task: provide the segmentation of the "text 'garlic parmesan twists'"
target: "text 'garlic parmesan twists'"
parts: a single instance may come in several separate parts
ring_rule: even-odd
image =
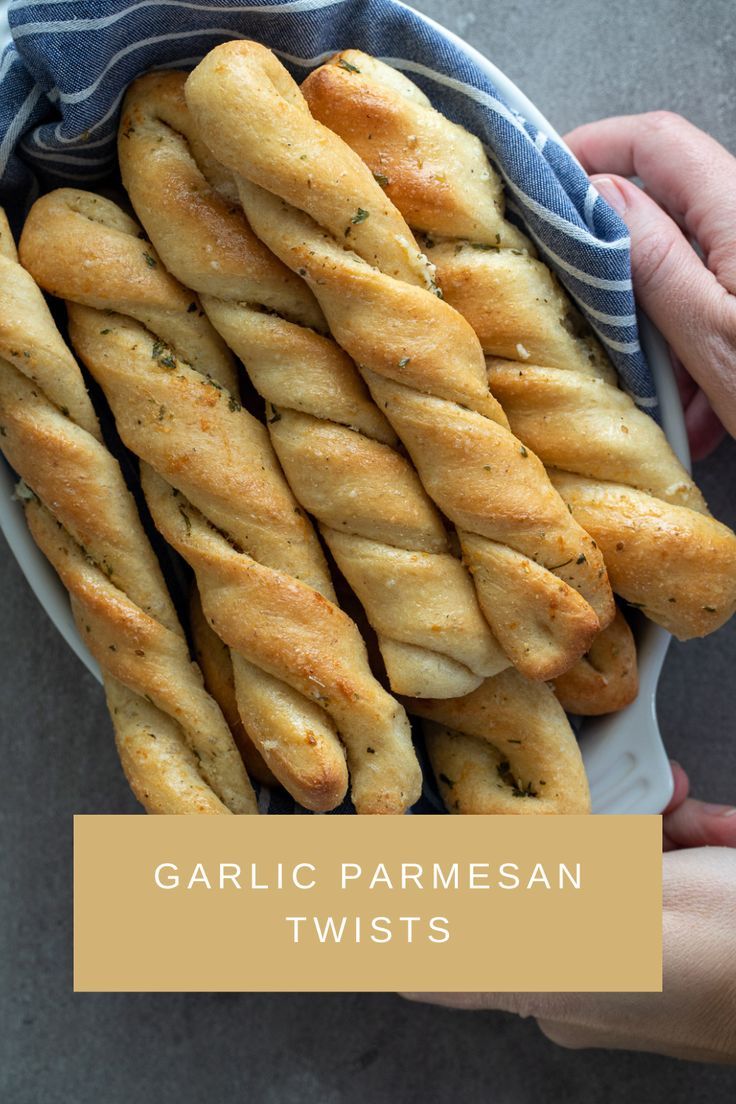
[[[198,668],[191,662],[186,641],[153,553],[116,460],[106,448],[78,366],[57,331],[40,290],[19,263],[5,215],[0,210],[0,447],[23,481],[19,489],[31,533],[68,590],[78,631],[101,667],[122,766],[136,796],[150,813],[256,813],[255,798],[233,739],[218,706],[205,691]]]
[[[579,747],[562,708],[547,684],[526,679],[513,669],[487,680],[474,692],[458,700],[406,701],[408,709],[423,718],[426,746],[442,797],[450,814],[585,814],[590,812],[590,794]]]
[[[437,295],[432,270],[406,224],[365,165],[342,140],[312,117],[301,93],[279,61],[268,50],[250,41],[217,46],[187,80],[186,96],[200,135],[216,158],[236,175],[242,203],[254,231],[287,266],[305,279],[320,304],[334,337],[356,362],[374,398],[410,454],[426,490],[458,528],[464,558],[474,577],[482,610],[506,654],[521,671],[535,678],[551,678],[569,668],[588,648],[596,633],[611,620],[614,610],[602,557],[551,485],[538,458],[509,432],[506,417],[488,389],[483,352],[469,324]]]
[[[193,568],[206,619],[231,650],[238,709],[249,734],[271,771],[302,805],[318,811],[337,806],[347,788],[346,750],[354,803],[360,813],[400,813],[418,797],[421,779],[404,710],[378,685],[369,669],[364,644],[353,622],[335,605],[331,582],[316,536],[288,490],[262,425],[240,407],[232,360],[191,295],[168,274],[137,224],[108,199],[65,188],[37,200],[28,216],[20,244],[21,260],[45,289],[68,300],[72,343],[108,398],[122,441],[141,458],[141,480],[152,517],[162,534]]]
[[[397,450],[395,434],[374,403],[352,361],[328,335],[323,315],[308,286],[270,253],[245,222],[232,176],[217,165],[197,137],[184,97],[185,73],[154,73],[138,79],[127,92],[119,130],[119,159],[123,181],[135,210],[165,266],[179,280],[196,291],[212,324],[242,361],[253,384],[267,402],[266,420],[272,443],[298,502],[319,519],[321,532],[340,569],[359,596],[377,636],[392,690],[407,695],[437,698],[463,695],[509,664],[481,613],[468,572],[450,551],[444,526],[407,458]]]
[[[335,131],[362,157],[427,248],[446,299],[471,323],[487,355],[489,386],[503,407],[513,431],[549,466],[552,480],[580,522],[601,547],[614,590],[681,639],[704,635],[722,625],[736,609],[736,536],[711,517],[699,491],[673,453],[661,429],[617,386],[615,374],[598,342],[587,331],[558,283],[521,234],[504,218],[503,189],[478,140],[435,110],[420,89],[398,72],[358,51],[346,51],[309,76],[302,88],[314,115]]]

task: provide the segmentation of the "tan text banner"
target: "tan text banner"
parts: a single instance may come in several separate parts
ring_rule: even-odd
[[[638,816],[552,817],[346,816],[191,817],[83,816],[75,817],[75,989],[79,991],[658,991],[661,987],[661,818]]]

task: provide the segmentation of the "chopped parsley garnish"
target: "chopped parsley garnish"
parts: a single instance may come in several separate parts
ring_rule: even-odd
[[[525,786],[517,784],[513,787],[512,794],[513,797],[518,798],[537,797],[539,795],[534,791],[531,781]]]
[[[186,534],[188,537],[191,533],[192,526],[191,524],[191,520],[182,503],[179,506],[179,511],[185,523],[186,529]]]
[[[339,67],[343,69],[348,72],[355,73],[361,73],[360,69],[349,62],[345,58],[340,58],[337,63]]]

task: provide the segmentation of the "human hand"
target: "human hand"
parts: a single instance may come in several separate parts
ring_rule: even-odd
[[[688,777],[679,765],[673,764],[674,794],[663,816],[663,843],[668,852],[663,858],[663,993],[573,993],[409,994],[410,998],[462,1009],[500,1010],[535,1017],[542,1031],[554,1042],[566,1047],[640,1050],[699,1061],[736,1062],[736,808],[710,805],[688,798]]]
[[[712,138],[684,119],[667,111],[610,118],[578,127],[565,138],[600,194],[624,219],[631,235],[632,275],[638,303],[662,333],[673,351],[693,457],[697,459],[707,455],[720,442],[725,430],[736,436],[736,159]],[[625,177],[638,176],[644,186],[644,192]],[[695,241],[703,260],[689,242]]]

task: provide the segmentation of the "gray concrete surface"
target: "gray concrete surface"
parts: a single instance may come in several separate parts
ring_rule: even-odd
[[[522,1104],[545,1101],[718,1104],[733,1099],[734,1072],[631,1053],[560,1051],[542,1037],[534,1024],[503,1015],[467,1015],[405,1004],[393,995],[73,995],[71,991],[71,817],[74,812],[133,812],[135,808],[117,765],[100,690],[53,630],[5,547],[0,548],[0,590],[3,614],[0,635],[0,724],[2,731],[0,894],[0,1102],[6,1104],[186,1104],[247,1100],[267,1104],[364,1104],[450,1101]],[[736,83],[732,74],[736,8],[731,0],[622,2],[562,0],[544,4],[528,0],[418,0],[418,6],[467,37],[511,75],[560,129],[613,112],[663,107],[677,108],[736,150]],[[715,801],[735,800],[736,622],[711,639],[672,647],[661,686],[660,717],[671,753],[687,767],[697,792]],[[728,442],[696,472],[717,515],[735,525],[736,445]]]

